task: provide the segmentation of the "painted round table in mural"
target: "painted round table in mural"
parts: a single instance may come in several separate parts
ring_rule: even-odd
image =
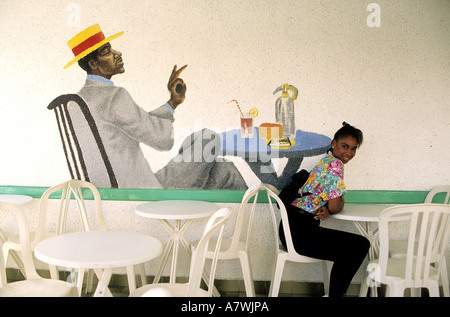
[[[331,144],[331,139],[324,135],[316,133],[299,130],[296,131],[295,141],[295,145],[288,149],[278,149],[270,147],[265,139],[259,138],[256,126],[252,138],[241,138],[241,129],[230,130],[220,134],[223,156],[237,156],[243,158],[252,170],[262,182],[270,184],[280,189],[286,186],[289,182],[292,175],[298,171],[302,162],[304,157],[310,157],[326,153]],[[278,177],[271,160],[276,158],[287,158],[288,161],[281,175]]]

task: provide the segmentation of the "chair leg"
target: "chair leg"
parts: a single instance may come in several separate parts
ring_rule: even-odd
[[[378,297],[378,288],[375,281],[374,282],[371,287],[371,297]]]
[[[411,288],[411,297],[421,297],[421,293],[422,289],[420,288]]]
[[[76,279],[77,283],[78,296],[82,297],[81,296],[82,290],[83,285],[84,275],[85,270],[83,269],[79,269],[78,274],[77,281]],[[87,289],[86,292],[87,294]]]
[[[87,275],[85,293],[87,294],[91,292],[93,287],[94,271],[92,270],[87,270]],[[77,286],[79,290],[81,297],[81,292],[84,280],[85,274],[85,269],[79,269],[78,273],[77,282]]]
[[[390,283],[392,284],[387,284],[386,291],[386,297],[404,297],[405,288],[403,283]]]
[[[440,274],[442,283],[443,293],[444,297],[450,297],[449,281],[448,280],[447,268],[445,258],[444,260],[441,264],[440,269],[441,267],[441,271]]]
[[[147,283],[147,279],[145,269],[145,265],[146,264],[142,263],[138,265],[141,277],[141,286],[146,285]]]
[[[3,244],[3,247],[1,252],[3,252],[3,259],[5,267],[6,267],[8,260],[9,253],[9,249],[5,247],[7,246]]]
[[[255,291],[251,268],[250,263],[247,252],[246,254],[242,254],[239,258],[243,274],[244,281],[246,292],[247,297],[255,297]]]
[[[132,266],[127,266],[126,269],[127,273],[129,290],[130,294],[136,290],[136,281],[134,271],[134,267]]]
[[[58,280],[59,278],[59,273],[57,267],[53,265],[49,265],[49,269],[51,278],[52,279]]]
[[[92,270],[88,270],[87,274],[86,289],[86,293],[92,292],[93,286],[94,275],[94,271]]]
[[[330,276],[331,267],[327,261],[323,261],[325,262],[322,262],[323,275],[324,287],[324,295],[329,295]]]
[[[435,282],[437,283],[431,283],[428,288],[429,292],[429,296],[432,297],[438,297],[440,296],[439,287],[439,282]]]
[[[286,260],[283,258],[277,257],[273,270],[272,278],[269,291],[269,297],[274,297],[278,296],[283,272],[285,263]]]
[[[26,277],[26,274],[24,265],[21,259],[17,253],[15,249],[9,248],[5,243],[3,246],[3,255],[5,267],[6,267],[8,259],[8,256],[11,255],[11,257],[15,262],[24,277]],[[4,240],[4,238],[0,231],[0,238]],[[19,251],[21,250],[16,250]]]
[[[370,277],[368,273],[367,268],[364,272],[363,280],[361,285],[359,297],[367,297],[368,291],[368,281],[370,278],[372,284],[373,282],[373,281]]]

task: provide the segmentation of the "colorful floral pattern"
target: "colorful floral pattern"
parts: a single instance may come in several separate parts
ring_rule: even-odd
[[[300,188],[299,193],[304,193],[309,192],[313,194],[302,198],[298,198],[291,204],[306,211],[312,213],[316,213],[318,209],[326,204],[331,199],[345,195],[347,190],[343,181],[344,169],[343,162],[336,158],[330,153],[321,158],[322,159],[311,172],[309,177],[304,186]]]

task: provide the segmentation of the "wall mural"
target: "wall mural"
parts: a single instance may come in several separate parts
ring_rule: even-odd
[[[173,126],[176,109],[186,99],[187,85],[180,76],[187,66],[179,68],[175,65],[169,77],[167,86],[171,98],[164,104],[149,113],[134,102],[132,97],[125,88],[115,86],[111,77],[125,73],[125,63],[120,52],[113,47],[111,41],[121,36],[123,32],[106,37],[97,23],[79,33],[67,42],[75,58],[64,67],[67,68],[76,63],[87,76],[85,84],[77,94],[62,95],[54,99],[47,108],[55,112],[65,155],[71,177],[90,181],[97,187],[130,188],[201,189],[244,190],[248,187],[246,181],[232,161],[226,159],[227,155],[241,157],[261,181],[282,188],[299,168],[304,157],[324,154],[329,149],[331,141],[327,136],[295,128],[294,106],[298,95],[297,88],[289,84],[283,84],[274,91],[275,96],[280,94],[275,106],[275,122],[266,122],[254,127],[254,119],[258,114],[258,108],[243,109],[237,100],[233,100],[241,116],[241,127],[220,133],[205,128],[186,137],[176,155],[166,165],[155,173],[146,159],[140,147],[141,143],[159,151],[170,151],[174,145]],[[280,175],[274,170],[273,159],[287,158],[287,163]]]

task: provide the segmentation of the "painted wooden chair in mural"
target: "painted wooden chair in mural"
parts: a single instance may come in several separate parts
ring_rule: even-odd
[[[48,110],[54,110],[67,163],[72,179],[79,179],[94,183],[99,187],[108,187],[117,188],[118,184],[112,167],[100,136],[94,119],[85,101],[78,94],[66,94],[57,97],[48,106]],[[86,153],[89,153],[89,159],[86,158]]]

